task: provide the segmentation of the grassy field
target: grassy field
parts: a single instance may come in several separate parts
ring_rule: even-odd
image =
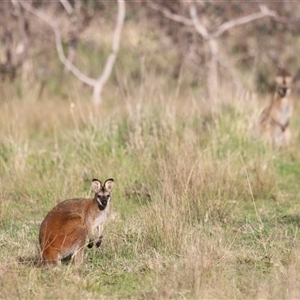
[[[53,79],[48,85],[46,91],[39,97],[40,84],[32,82],[1,83],[0,88],[0,245],[0,299],[219,299],[223,298],[240,299],[291,299],[300,298],[300,223],[299,188],[300,168],[299,109],[297,102],[292,123],[293,139],[289,148],[280,152],[252,136],[252,128],[262,104],[272,95],[247,97],[222,83],[217,111],[210,113],[201,85],[195,84],[187,71],[177,81],[171,76],[173,69],[164,58],[167,54],[170,62],[176,56],[172,49],[160,53],[151,35],[140,35],[139,40],[128,27],[125,32],[127,36],[110,83],[105,88],[102,106],[96,110],[90,103],[90,90],[71,78],[63,87]],[[48,211],[58,202],[68,198],[92,196],[91,181],[95,177],[102,181],[112,176],[115,180],[112,196],[113,209],[105,228],[103,244],[99,250],[86,249],[84,263],[78,266],[68,264],[48,269],[36,265],[35,260],[39,253],[38,242],[39,225]]]

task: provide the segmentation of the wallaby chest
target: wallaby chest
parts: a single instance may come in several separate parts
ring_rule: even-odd
[[[291,113],[292,109],[292,107],[291,103],[287,97],[281,99],[278,109],[278,116],[280,124],[284,125],[287,123],[288,123]]]
[[[110,203],[108,203],[105,209],[100,211],[100,209],[97,214],[97,215],[94,216],[92,224],[93,224],[93,228],[95,228],[106,221],[108,216],[110,205]]]

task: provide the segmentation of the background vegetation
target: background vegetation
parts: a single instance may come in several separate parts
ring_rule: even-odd
[[[138,15],[133,8],[127,11],[127,18],[123,31],[120,51],[111,79],[105,88],[101,107],[95,108],[91,102],[91,90],[71,75],[62,80],[62,66],[58,60],[53,45],[42,55],[33,58],[35,75],[26,76],[21,72],[12,81],[4,76],[0,88],[0,299],[176,299],[225,298],[294,299],[300,297],[299,175],[300,171],[299,107],[296,86],[292,95],[295,99],[295,110],[291,124],[293,138],[290,147],[282,150],[274,149],[253,135],[253,127],[262,108],[272,97],[272,79],[276,68],[270,59],[263,63],[257,53],[251,63],[234,65],[235,47],[239,38],[234,38],[223,52],[235,77],[222,76],[218,88],[217,106],[211,110],[204,83],[205,78],[184,65],[180,69],[179,75],[174,77],[174,69],[181,57],[171,38],[158,30],[142,9]],[[47,269],[37,266],[39,225],[48,211],[57,203],[67,198],[92,196],[90,185],[92,178],[103,180],[114,177],[113,208],[105,229],[104,241],[100,249],[86,250],[84,262],[81,266],[69,265]],[[98,27],[90,26],[83,36],[84,43],[79,43],[77,64],[91,73],[102,66],[110,41],[112,23],[104,21],[101,25],[101,39]],[[298,52],[297,38],[286,32],[286,52],[280,52],[289,66],[295,68],[298,58],[290,54]],[[253,48],[258,49],[259,41],[253,37]],[[233,78],[238,78],[243,87],[235,85]],[[44,77],[38,77],[39,68],[43,67]],[[99,15],[109,17],[108,10]],[[102,45],[92,44],[94,40]]]

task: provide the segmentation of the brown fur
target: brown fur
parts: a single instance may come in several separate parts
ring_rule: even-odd
[[[267,137],[275,146],[280,147],[286,146],[289,144],[291,136],[290,127],[290,119],[292,115],[293,107],[293,101],[287,96],[290,94],[292,82],[293,81],[292,77],[289,73],[284,70],[276,75],[276,81],[277,85],[275,94],[269,106],[264,109],[260,117],[259,122],[259,130],[260,134]]]
[[[40,226],[39,238],[42,260],[48,264],[60,264],[62,259],[72,255],[75,264],[80,264],[83,260],[84,250],[87,236],[89,239],[88,247],[92,247],[96,240],[96,247],[100,246],[102,239],[103,225],[106,220],[110,204],[110,193],[113,186],[113,179],[106,180],[103,186],[99,180],[93,179],[92,184],[95,194],[94,199],[88,199],[82,198],[65,200],[56,205],[47,215]],[[94,234],[96,228],[98,232],[97,241]]]

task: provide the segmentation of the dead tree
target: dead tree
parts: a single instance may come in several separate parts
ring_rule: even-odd
[[[63,49],[62,45],[62,41],[61,32],[59,27],[57,23],[50,17],[41,11],[24,2],[20,2],[20,5],[27,11],[38,17],[49,25],[54,31],[56,48],[58,55],[59,59],[69,71],[71,71],[79,80],[93,88],[93,94],[92,101],[95,106],[100,106],[102,99],[102,93],[104,86],[108,80],[112,71],[119,49],[120,40],[125,17],[125,0],[117,0],[118,6],[118,12],[115,30],[114,31],[111,51],[107,59],[101,76],[96,79],[89,77],[80,71],[66,56]]]
[[[67,58],[73,65],[74,63],[77,52],[78,46],[80,40],[80,36],[83,32],[88,26],[93,17],[93,13],[87,10],[85,6],[83,6],[81,0],[75,0],[73,7],[68,0],[60,0],[61,4],[65,9],[69,17],[71,24],[69,35],[69,44]],[[63,74],[65,77],[69,73],[69,69],[65,66]]]
[[[1,13],[2,13],[0,24],[2,28],[5,53],[4,54],[5,60],[0,63],[0,72],[3,79],[7,77],[11,80],[15,79],[16,73],[20,70],[25,71],[26,75],[31,72],[31,62],[29,50],[30,34],[29,21],[25,18],[24,13],[19,3],[15,0],[11,0],[10,2],[3,3]]]
[[[218,73],[219,51],[218,39],[226,32],[237,26],[240,26],[259,19],[267,17],[276,17],[277,15],[275,11],[270,10],[264,5],[259,5],[260,11],[252,14],[225,22],[220,25],[213,31],[209,31],[203,24],[197,14],[197,6],[193,3],[189,4],[188,9],[189,13],[189,17],[173,13],[169,10],[153,2],[149,2],[148,6],[153,9],[160,12],[165,17],[171,20],[182,24],[188,27],[193,28],[200,37],[206,46],[206,81],[208,96],[213,106],[217,95],[218,87]]]

